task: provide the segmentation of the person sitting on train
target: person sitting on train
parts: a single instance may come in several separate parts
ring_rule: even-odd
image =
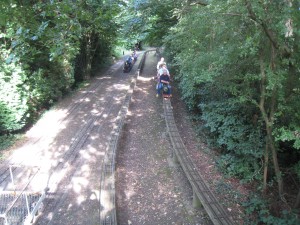
[[[166,64],[165,60],[162,56],[160,60],[157,64],[157,71],[161,68],[162,68],[163,65],[167,65]]]
[[[132,55],[134,59],[134,61],[137,61],[137,56],[138,58],[136,51],[134,51]]]
[[[130,66],[131,66],[131,65],[133,61],[133,57],[129,56],[126,61]]]
[[[163,73],[164,74],[160,75],[159,82],[157,86],[157,92],[156,97],[158,97],[161,93],[162,89],[165,92],[163,89],[166,85],[167,89],[166,93],[163,93],[169,96],[171,96],[171,87],[169,83],[170,83],[170,76],[168,75],[168,71],[167,69],[163,69]]]
[[[160,75],[162,75],[164,70],[166,70],[169,77],[170,75],[169,70],[167,68],[166,64],[163,64],[159,70],[158,71],[158,79]]]

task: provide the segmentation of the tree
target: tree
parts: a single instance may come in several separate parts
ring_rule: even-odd
[[[89,78],[92,74],[92,69],[105,62],[110,55],[117,38],[117,25],[113,19],[119,12],[121,0],[112,1],[93,0],[91,1],[4,1],[0,2],[1,16],[0,44],[1,58],[0,65],[1,69],[0,76],[2,89],[0,90],[1,96],[0,109],[1,121],[6,121],[5,125],[1,126],[1,133],[16,132],[32,122],[42,109],[47,108],[64,95],[77,83]],[[6,97],[7,92],[12,94]],[[7,87],[11,87],[8,91]]]
[[[173,15],[173,11],[182,4],[182,1],[166,0],[167,1],[151,0],[132,0],[127,3],[126,9],[120,18],[122,20],[119,22],[123,25],[122,32],[124,35],[124,39],[128,42],[132,44],[132,40],[136,41],[137,40],[141,40],[155,46],[159,46],[163,43],[162,41],[164,36],[167,35],[169,28],[177,23],[177,17]]]
[[[299,97],[298,55],[295,51],[298,47],[298,43],[293,40],[298,37],[296,17],[299,13],[297,3],[288,2],[268,1],[251,2],[246,0],[242,1],[219,1],[215,0],[205,7],[199,4],[190,6],[180,13],[181,17],[178,24],[172,28],[165,40],[169,52],[174,55],[174,60],[179,70],[177,75],[184,98],[191,109],[197,108],[201,110],[202,118],[214,136],[217,144],[225,151],[228,156],[224,158],[226,168],[232,173],[245,173],[247,162],[254,175],[260,171],[260,157],[264,160],[265,169],[263,190],[266,190],[268,177],[267,172],[270,167],[268,160],[271,155],[278,185],[279,196],[283,197],[283,177],[278,160],[279,143],[286,140],[295,141],[294,149],[299,149],[296,133],[299,133],[299,113],[296,112],[300,104],[294,100]],[[263,141],[265,136],[264,146],[260,145]],[[256,143],[251,140],[256,137]],[[238,160],[242,163],[237,165]]]

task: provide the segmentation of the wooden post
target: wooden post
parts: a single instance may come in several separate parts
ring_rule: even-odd
[[[179,161],[177,156],[173,148],[172,156],[174,164],[179,164]]]
[[[202,207],[201,201],[200,200],[196,194],[196,193],[193,188],[193,206],[194,208],[198,208]]]

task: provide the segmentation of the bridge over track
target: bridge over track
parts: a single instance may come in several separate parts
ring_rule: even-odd
[[[228,214],[210,190],[209,187],[203,179],[201,175],[195,168],[192,161],[188,156],[187,151],[184,145],[177,128],[174,118],[171,104],[170,99],[164,99],[163,101],[164,113],[166,124],[173,148],[173,156],[175,161],[179,162],[185,173],[192,187],[193,191],[193,205],[196,207],[202,204],[210,218],[212,222],[216,225],[229,225],[233,224],[233,222]]]

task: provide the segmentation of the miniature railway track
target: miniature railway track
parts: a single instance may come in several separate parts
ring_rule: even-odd
[[[179,133],[177,129],[173,114],[171,103],[169,99],[163,99],[164,115],[168,131],[172,144],[174,153],[173,153],[183,169],[193,189],[193,202],[194,206],[203,205],[213,224],[218,225],[229,225],[234,224],[230,216],[210,190],[209,186],[206,184],[201,175],[195,168],[192,161],[188,156],[187,151],[182,141]],[[119,114],[119,122],[116,124],[115,129],[112,133],[110,143],[107,150],[102,169],[101,184],[101,199],[100,197],[101,208],[100,225],[117,225],[115,201],[115,159],[117,152],[117,144],[120,132],[122,128],[124,118],[128,109],[131,97],[131,93],[129,93],[123,107],[123,111],[121,110]],[[147,51],[142,58],[141,65],[143,65]],[[135,85],[135,80],[131,88],[133,89]],[[139,69],[143,67],[140,65]]]
[[[102,78],[96,79],[96,82],[92,83],[88,89],[84,91],[74,103],[70,104],[66,111],[65,116],[60,119],[55,121],[55,125],[60,125],[67,121],[73,121],[78,115],[78,111],[91,112],[88,114],[84,114],[85,118],[80,129],[74,131],[74,135],[70,141],[69,147],[60,153],[59,159],[56,164],[53,164],[51,168],[51,174],[56,172],[63,171],[68,181],[61,181],[59,177],[53,177],[48,184],[49,186],[58,184],[61,186],[68,183],[77,170],[84,163],[79,159],[81,149],[86,145],[91,133],[95,133],[107,128],[109,123],[114,120],[116,112],[118,112],[122,106],[121,102],[124,97],[123,94],[119,94],[120,103],[113,104],[115,95],[105,93],[105,90],[111,90],[111,86],[115,84],[128,86],[128,83],[124,78],[122,82],[117,75],[111,76],[112,73],[120,67],[113,68],[106,73],[110,76]],[[13,158],[9,158],[8,160],[1,163],[0,170],[0,190],[2,194],[0,207],[2,211],[6,213],[7,202],[11,202],[11,196],[7,195],[5,189],[10,185],[10,181],[9,165],[13,163]],[[9,224],[23,224],[22,221],[24,216],[22,212],[26,211],[26,207],[22,208],[18,207],[15,211],[15,205],[8,207],[13,209],[11,214],[15,220],[20,220],[20,222],[16,223],[11,220]],[[55,208],[53,213],[57,213],[58,208],[66,197],[66,191],[63,187],[60,191],[61,195],[52,206]],[[38,144],[48,137],[46,137],[41,134],[34,140],[37,144],[36,148],[43,147]],[[22,169],[14,166],[11,171],[19,175],[23,173]],[[34,195],[29,194],[26,197],[29,204],[36,199]],[[18,204],[23,206],[26,203],[22,194],[19,198]],[[22,166],[22,163],[26,162],[25,157],[19,161],[17,165]],[[96,112],[92,110],[87,110],[87,107],[96,108]],[[93,99],[93,101],[85,101],[85,99]],[[103,82],[103,79],[107,79],[107,82]],[[2,224],[2,220],[0,217],[0,224]],[[129,74],[129,79],[132,74]]]
[[[52,172],[63,170],[67,179],[63,181],[54,178],[51,183],[58,183],[62,186],[67,184],[76,172],[76,168],[78,168],[84,163],[79,159],[80,151],[86,143],[91,133],[103,129],[106,117],[111,116],[113,123],[113,127],[110,135],[101,167],[100,208],[100,225],[117,225],[116,211],[115,186],[115,160],[117,152],[117,147],[119,138],[130,103],[133,91],[136,84],[136,79],[143,68],[146,58],[148,52],[146,51],[143,55],[138,67],[137,71],[132,77],[129,89],[124,99],[122,97],[122,106],[109,103],[113,101],[113,96],[107,96],[102,102],[104,108],[95,114],[91,113],[85,116],[85,123],[74,133],[74,137],[69,146],[60,156],[60,160],[52,168]],[[193,189],[193,200],[194,206],[202,204],[214,225],[231,225],[233,222],[228,213],[210,190],[209,186],[205,182],[201,175],[195,168],[192,161],[188,156],[187,151],[182,141],[174,119],[171,103],[169,99],[164,99],[163,102],[164,113],[166,124],[173,148],[173,153],[174,159],[179,162],[185,173]],[[100,79],[89,87],[88,89],[80,99],[89,98],[98,98],[97,90],[107,88],[118,78],[112,78],[112,81],[103,83]],[[82,101],[78,101],[70,105],[67,111],[66,116],[56,123],[62,123],[66,120],[76,117],[79,110],[83,110],[86,106]],[[9,161],[1,165],[0,170],[0,186],[5,185],[9,176],[7,172]],[[55,214],[67,196],[67,190],[62,190],[62,194],[58,200],[54,205],[54,210],[53,214]],[[113,112],[118,112],[117,116],[111,114]],[[44,137],[40,136],[38,140],[41,141]],[[72,164],[72,168],[67,167]],[[101,103],[96,102],[97,106]],[[51,224],[50,220],[47,224]]]
[[[70,145],[69,149],[61,156],[62,160],[53,168],[52,172],[62,170],[66,171],[64,176],[68,178],[61,182],[58,180],[52,180],[51,183],[54,184],[60,182],[59,185],[63,187],[68,185],[73,177],[77,171],[76,168],[80,168],[84,164],[84,160],[80,160],[80,151],[86,146],[89,139],[92,133],[100,133],[106,123],[112,123],[105,121],[109,119],[111,121],[115,119],[118,121],[118,116],[115,115],[116,112],[121,112],[124,107],[124,103],[121,105],[115,104],[111,104],[111,102],[114,102],[114,95],[109,95],[106,99],[101,101],[102,105],[106,105],[101,112],[99,112],[95,115],[91,115],[85,120],[87,121],[76,134],[74,139]],[[58,201],[55,201],[51,206],[53,210],[53,214],[57,214],[68,196],[68,190],[61,188],[60,190],[61,194]],[[89,91],[83,96],[88,96],[91,94],[95,95],[94,90],[101,88],[104,89],[111,84],[106,84],[105,86],[101,85],[94,85],[93,90]],[[115,81],[113,79],[110,83],[120,82],[119,79]],[[121,102],[127,102],[127,95]],[[68,169],[68,165],[72,165],[72,169]],[[38,224],[43,224],[43,221],[38,221]],[[54,224],[50,220],[47,224]],[[107,164],[105,171],[108,171]]]
[[[209,187],[204,180],[201,175],[196,169],[192,161],[188,156],[188,154],[178,131],[174,118],[171,104],[170,99],[164,99],[163,102],[164,112],[166,124],[173,148],[173,156],[175,160],[179,162],[185,173],[192,187],[193,191],[193,202],[195,207],[202,204],[210,218],[212,222],[216,225],[229,225],[233,224],[233,222],[229,215],[211,191]]]

